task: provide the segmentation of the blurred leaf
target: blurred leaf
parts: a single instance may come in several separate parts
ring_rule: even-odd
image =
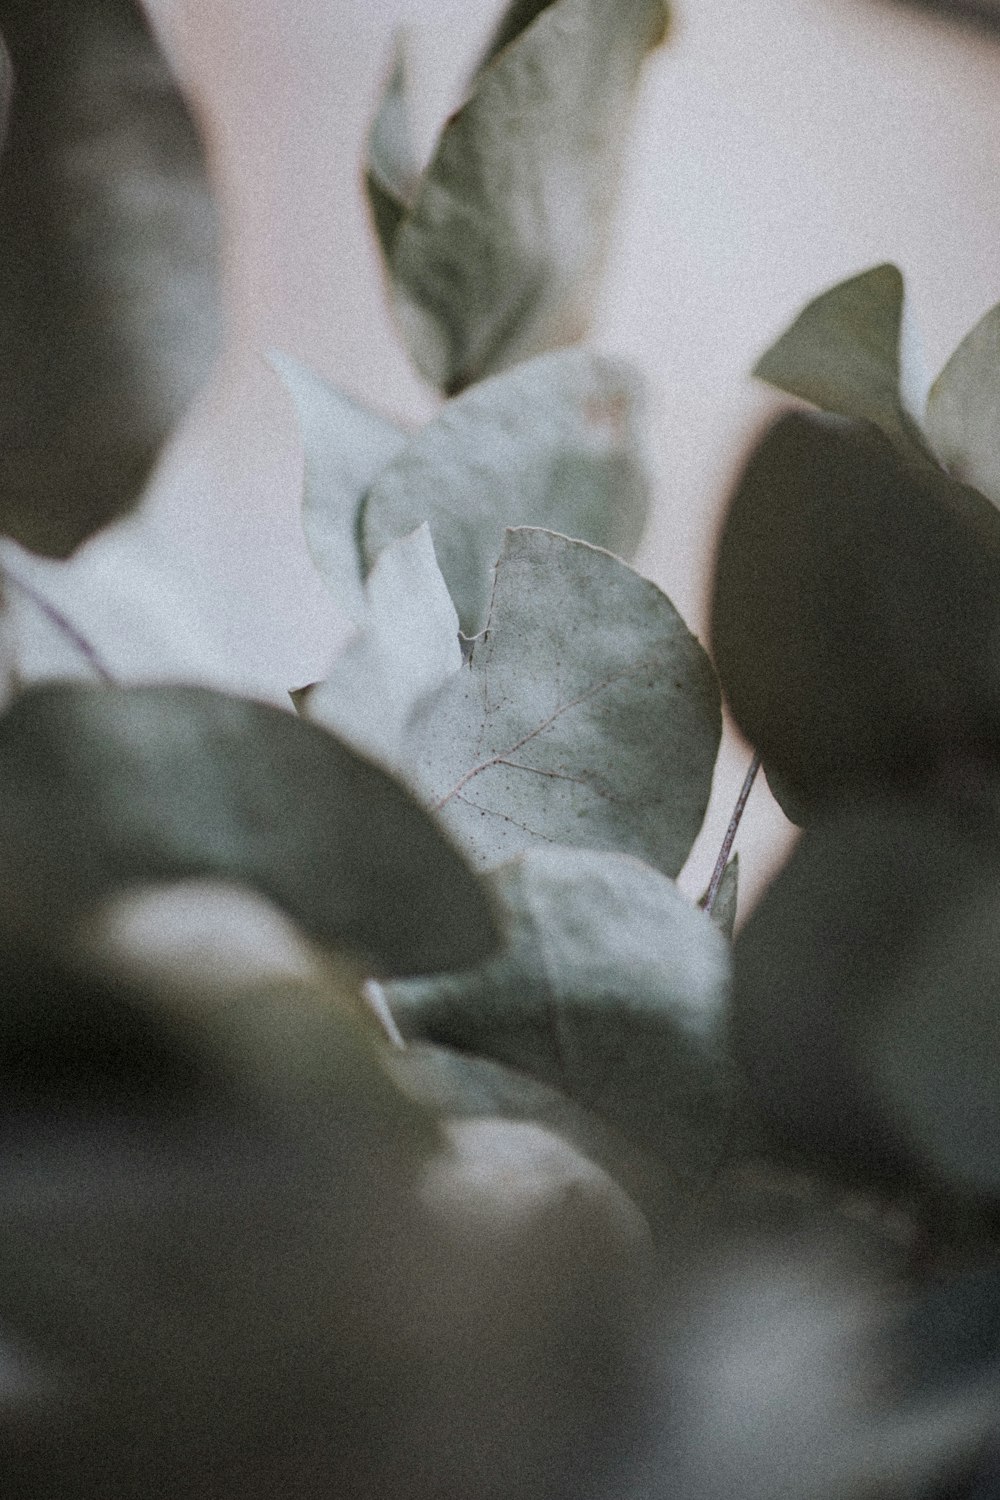
[[[392,71],[369,133],[365,185],[376,231],[385,259],[391,258],[398,229],[413,199],[419,179],[420,170],[411,133],[407,94],[407,73],[404,43],[400,34],[397,39]]]
[[[127,690],[66,685],[39,689],[20,698],[0,723],[0,774],[6,791],[0,809],[0,895],[10,918],[36,930],[60,930],[107,897],[132,885],[204,874],[245,882],[272,898],[314,938],[329,946],[345,947],[382,972],[425,972],[480,961],[498,940],[490,904],[461,858],[402,787],[320,729],[272,708],[196,688],[170,686]]]
[[[556,0],[511,0],[501,17],[480,62],[478,71],[484,70],[512,43],[516,41],[525,29],[556,2]]]
[[[605,551],[539,529],[510,530],[499,562],[488,624],[472,643],[468,662],[413,718],[408,739],[414,782],[480,864],[495,864],[535,844],[557,843],[634,853],[672,876],[682,867],[704,816],[721,732],[718,690],[708,658],[661,590]]]
[[[987,313],[958,346],[931,388],[927,403],[926,434],[938,458],[955,478],[971,485],[996,503],[1000,503],[1000,305]]]
[[[8,140],[0,174],[0,339],[5,349],[0,388],[0,528],[34,550],[63,556],[138,500],[161,444],[206,378],[215,354],[218,318],[215,278],[216,224],[198,131],[172,80],[139,4],[129,0],[2,0],[0,26],[12,56],[16,84]]]
[[[425,525],[383,550],[367,580],[365,622],[361,630],[338,657],[324,682],[294,696],[303,715],[336,733],[358,749],[387,765],[406,764],[404,728],[416,705],[462,667],[457,614],[437,564],[429,528]]]
[[[824,410],[870,421],[879,426],[907,458],[926,462],[927,455],[913,401],[908,398],[907,335],[903,277],[895,266],[885,263],[837,285],[809,303],[783,335],[762,357],[753,372],[761,379]]]
[[[726,1119],[726,1075],[723,1043],[729,975],[727,944],[707,917],[690,904],[665,877],[628,856],[557,848],[534,849],[492,874],[493,887],[511,919],[511,945],[486,965],[460,973],[399,982],[386,987],[389,1001],[402,1033],[499,1060],[556,1087],[664,1160],[670,1173],[683,1182],[700,1176],[719,1158]]]
[[[731,940],[734,935],[738,901],[738,886],[739,856],[735,853],[726,865],[710,916],[711,922]],[[706,890],[698,904],[703,910],[710,890]]]
[[[778,420],[750,457],[730,504],[717,556],[711,631],[715,662],[735,719],[764,760],[790,816],[802,816],[852,782],[888,782],[928,767],[955,746],[976,747],[996,740],[1000,717],[1000,681],[996,644],[1000,639],[1000,515],[986,500],[932,468],[906,466],[888,441],[869,425],[795,412]]]
[[[1000,1113],[1000,1088],[992,1062],[996,1041],[995,908],[1000,881],[1000,851],[995,817],[981,807],[925,798],[852,800],[808,830],[739,935],[734,952],[733,1045],[751,1101],[785,1151],[824,1163],[846,1177],[866,1178],[894,1190],[937,1173],[938,1164],[914,1123],[931,1105],[942,1145],[959,1141],[968,1166],[984,1161],[990,1120],[981,1110],[988,1095],[994,1121]]]
[[[644,56],[665,34],[666,15],[662,0],[556,0],[533,15],[519,6],[514,38],[477,73],[469,99],[447,123],[410,211],[397,230],[389,269],[405,340],[422,375],[449,394],[532,355],[578,341],[589,326],[596,288],[604,265],[633,96]]]
[[[638,428],[642,404],[638,377],[623,363],[575,349],[541,357],[479,385],[445,406],[438,417],[413,438],[374,482],[363,505],[361,531],[369,565],[387,544],[426,520],[430,525],[441,566],[467,635],[481,629],[489,606],[493,569],[507,526],[541,525],[629,557],[639,542],[648,510],[649,486]]]
[[[393,461],[406,442],[406,436],[386,420],[360,406],[292,357],[273,350],[268,358],[293,400],[302,434],[304,453],[303,524],[309,549],[318,570],[338,605],[355,620],[362,620],[366,609],[360,541],[360,515],[363,497],[379,473]]]

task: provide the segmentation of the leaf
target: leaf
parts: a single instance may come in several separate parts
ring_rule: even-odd
[[[557,0],[544,8],[476,76],[469,99],[447,123],[411,209],[396,233],[389,270],[404,339],[421,374],[450,394],[532,355],[578,341],[589,326],[597,283],[603,270],[628,127],[629,109],[645,54],[665,35],[666,15],[662,0]]]
[[[366,608],[360,545],[360,514],[363,497],[379,473],[394,460],[406,442],[405,434],[381,417],[360,406],[292,357],[274,350],[268,358],[293,401],[302,434],[305,462],[303,500],[303,524],[312,559],[338,605],[355,620],[362,620]]]
[[[270,707],[187,686],[123,689],[62,685],[28,692],[0,722],[0,774],[5,790],[0,813],[0,896],[11,926],[55,932],[84,916],[101,901],[133,885],[209,874],[251,885],[274,900],[314,938],[327,946],[344,947],[382,972],[413,973],[473,963],[491,951],[498,938],[491,907],[462,859],[401,787],[322,730]]]
[[[729,964],[726,941],[703,913],[691,905],[665,877],[627,856],[557,848],[535,849],[495,871],[491,878],[498,900],[510,915],[510,945],[488,964],[457,974],[409,980],[387,986],[388,1000],[403,1034],[499,1060],[556,1087],[662,1159],[676,1179],[690,1182],[718,1159],[727,1116],[725,1049]]]
[[[298,696],[298,705],[307,718],[328,728],[356,748],[387,765],[406,765],[404,726],[419,702],[462,667],[457,615],[437,564],[429,530],[425,524],[383,551],[366,583],[366,607],[362,629],[336,660],[327,679]]]
[[[910,460],[927,462],[927,451],[920,432],[918,411],[908,391],[913,373],[907,366],[911,352],[902,275],[895,266],[885,263],[837,285],[809,303],[779,340],[764,354],[753,371],[757,377],[826,411],[874,422]]]
[[[445,406],[440,415],[411,440],[375,480],[364,503],[361,526],[365,555],[370,566],[387,544],[426,520],[430,525],[440,564],[467,635],[481,629],[490,601],[491,575],[507,526],[541,525],[629,557],[640,540],[648,511],[649,487],[639,430],[642,406],[638,377],[623,363],[575,349],[541,357],[482,383]]]
[[[736,938],[731,1041],[750,1099],[781,1148],[853,1180],[865,1180],[894,1191],[935,1178],[939,1164],[916,1122],[934,1120],[939,1146],[958,1144],[966,1166],[984,1163],[991,1118],[1000,1115],[995,1058],[995,905],[1000,882],[1000,856],[995,813],[985,805],[925,794],[920,797],[855,797],[805,831],[790,859]],[[987,1172],[995,1188],[994,1133]]]
[[[720,735],[720,710],[714,674],[703,650],[660,590],[605,551],[538,529],[508,531],[486,629],[472,643],[468,663],[413,717],[408,738],[414,783],[479,864],[495,864],[535,844],[557,843],[633,853],[672,876],[682,867],[704,816]]]
[[[716,560],[712,634],[715,664],[735,719],[764,760],[790,815],[805,816],[853,783],[898,781],[929,768],[956,747],[977,747],[997,739],[1000,690],[993,659],[1000,625],[1000,515],[986,500],[931,468],[906,466],[888,441],[871,426],[795,412],[778,420],[752,454],[731,500]]]
[[[404,44],[401,35],[397,41],[392,73],[369,132],[365,185],[376,231],[384,256],[390,260],[399,227],[416,192],[420,171],[411,133],[407,94],[407,73]]]
[[[136,502],[164,440],[210,372],[216,349],[219,317],[216,277],[217,228],[199,135],[138,5],[130,0],[54,0],[41,6],[10,0],[0,8],[0,22],[11,53],[17,83],[0,180],[0,340],[5,351],[0,386],[0,527],[32,550],[62,556]]]
[[[734,935],[738,901],[738,882],[739,856],[735,853],[726,865],[709,918],[721,932],[731,939]],[[699,908],[704,909],[709,893],[707,889],[699,902]]]
[[[511,0],[501,17],[481,60],[477,71],[481,72],[487,67],[510,45],[517,40],[524,30],[557,0]]]
[[[925,422],[928,439],[939,460],[955,478],[975,487],[996,504],[1000,502],[1000,315],[1000,305],[986,314],[959,345],[930,389]]]

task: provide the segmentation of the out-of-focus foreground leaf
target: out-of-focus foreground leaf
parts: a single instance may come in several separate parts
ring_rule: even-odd
[[[731,500],[717,556],[712,622],[714,656],[725,694],[740,727],[789,794],[785,808],[800,819],[851,782],[889,782],[930,768],[957,749],[977,752],[1000,739],[1000,517],[990,502],[928,465],[910,466],[872,425],[796,412],[778,420],[753,452]]]
[[[835,286],[810,302],[781,337],[764,354],[753,371],[759,378],[828,412],[870,421],[880,427],[906,457],[920,461],[927,456],[919,425],[919,414],[912,410],[920,396],[910,389],[911,334],[907,326],[903,277],[896,266],[885,263]]]
[[[544,6],[517,0],[500,27],[501,50],[493,46],[472,83],[468,100],[445,125],[437,150],[388,240],[388,268],[404,338],[421,373],[449,394],[529,356],[576,341],[586,332],[607,249],[632,98],[644,57],[665,36],[666,12],[662,0],[555,0]],[[376,200],[375,219],[386,219]]]
[[[216,229],[199,136],[138,4],[131,0],[2,0],[0,30],[12,54],[14,87],[8,138],[0,163],[0,501],[0,528],[34,550],[62,556],[136,501],[164,439],[205,378],[214,354],[217,324],[214,276]]]
[[[492,883],[511,920],[511,945],[491,963],[460,973],[394,983],[387,987],[388,999],[403,1033],[502,1061],[555,1086],[664,1160],[668,1173],[682,1183],[701,1177],[718,1159],[726,1123],[727,1072],[724,1059],[729,973],[728,944],[706,916],[691,905],[664,876],[628,856],[569,849],[534,849],[493,873]]]
[[[482,961],[498,941],[491,905],[466,864],[430,818],[395,781],[319,728],[264,705],[186,686],[125,689],[67,686],[40,688],[20,698],[0,723],[0,894],[11,922],[39,932],[83,916],[100,900],[136,884],[208,874],[246,883],[268,895],[321,944],[346,948],[381,972],[410,975]]]
[[[481,630],[489,605],[493,570],[507,526],[542,526],[630,558],[641,537],[649,505],[649,485],[638,428],[642,405],[638,377],[624,364],[586,351],[570,350],[544,356],[482,383],[445,406],[439,416],[404,446],[373,482],[362,505],[361,532],[367,567],[373,565],[384,546],[426,521],[430,525],[438,560],[467,635]]]
[[[722,728],[718,688],[708,657],[661,590],[606,551],[537,528],[508,531],[486,627],[472,643],[468,663],[417,711],[407,732],[413,783],[481,864],[496,864],[535,844],[559,843],[635,854],[671,877],[680,872],[703,820]]]

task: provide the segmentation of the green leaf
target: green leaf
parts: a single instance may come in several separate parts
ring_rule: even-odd
[[[302,435],[304,453],[303,524],[309,549],[317,568],[339,606],[355,620],[362,620],[366,609],[360,539],[360,517],[363,498],[378,475],[395,459],[407,440],[404,433],[380,416],[360,406],[292,357],[273,350],[268,358],[293,400]]]
[[[796,412],[777,421],[751,456],[730,503],[717,557],[712,620],[714,659],[735,719],[788,796],[786,810],[801,817],[854,782],[889,782],[927,768],[953,748],[995,741],[1000,723],[1000,688],[994,643],[1000,636],[1000,515],[985,499],[932,468],[907,466],[875,427]]]
[[[728,938],[732,939],[735,929],[738,901],[738,884],[739,856],[735,853],[725,867],[710,916],[712,921]],[[704,909],[709,892],[707,889],[699,902],[699,907]]]
[[[0,179],[0,338],[4,351],[0,388],[0,528],[35,551],[62,556],[137,501],[162,443],[204,381],[215,357],[219,317],[216,283],[216,222],[199,135],[138,4],[128,0],[55,0],[44,5],[8,3],[0,14],[17,81]]]
[[[510,530],[499,562],[488,624],[472,643],[468,663],[414,716],[408,737],[414,782],[480,864],[495,864],[539,842],[631,852],[672,876],[680,870],[704,817],[721,730],[718,688],[706,655],[661,590],[605,551],[541,530]]]
[[[536,849],[494,872],[492,884],[510,919],[510,945],[488,964],[457,974],[403,981],[387,986],[388,1000],[403,1034],[499,1060],[558,1088],[664,1160],[670,1173],[683,1182],[701,1175],[718,1159],[726,1120],[725,1024],[729,974],[728,944],[706,916],[690,904],[665,877],[627,856],[557,848]]]
[[[271,898],[322,944],[349,949],[380,972],[426,972],[474,962],[491,952],[498,938],[490,904],[465,864],[430,819],[394,781],[320,729],[270,707],[187,686],[123,689],[63,685],[41,688],[20,698],[0,723],[0,893],[10,921],[34,931],[65,928],[109,896],[135,885],[208,874],[249,884]]]
[[[419,702],[462,667],[457,614],[436,562],[430,534],[426,524],[382,552],[366,583],[364,626],[336,660],[326,680],[298,695],[298,705],[305,716],[329,729],[361,751],[386,764],[406,766],[404,727]]]
[[[808,304],[785,333],[762,357],[753,371],[760,379],[830,412],[870,421],[879,426],[907,458],[927,462],[927,451],[919,430],[918,393],[911,390],[917,375],[907,366],[915,354],[907,325],[902,274],[895,266],[885,263],[833,287]]]
[[[540,15],[558,0],[511,0],[501,17],[480,62],[477,72],[483,71],[509,46],[518,39],[522,32]]]
[[[369,134],[365,186],[376,232],[385,258],[391,259],[397,233],[416,192],[420,170],[412,138],[408,106],[407,73],[404,42],[399,36],[392,71]]]
[[[996,1067],[996,894],[1000,887],[1000,852],[995,811],[974,801],[946,800],[940,793],[919,798],[853,798],[810,827],[741,932],[734,953],[732,1045],[754,1107],[783,1149],[846,1176],[898,1188],[934,1177],[947,1159],[953,1183],[997,1188],[1000,1183],[993,1158],[1000,1113],[1000,1083]]]
[[[955,478],[973,486],[1000,505],[1000,305],[986,314],[959,345],[932,386],[928,398],[925,425],[928,439],[937,457]]]
[[[374,483],[364,502],[361,527],[366,558],[371,565],[387,544],[426,520],[464,631],[471,635],[482,627],[489,604],[493,569],[507,526],[540,525],[629,557],[640,540],[648,511],[649,487],[640,435],[642,404],[638,377],[623,363],[574,349],[542,357],[481,384],[445,406],[439,416],[411,440]]]
[[[603,269],[628,129],[629,109],[645,54],[665,35],[666,15],[662,0],[557,0],[544,8],[476,76],[469,99],[447,123],[412,207],[395,236],[390,268],[398,315],[413,359],[426,378],[450,395],[498,370],[546,350],[576,342],[589,327],[596,288]]]

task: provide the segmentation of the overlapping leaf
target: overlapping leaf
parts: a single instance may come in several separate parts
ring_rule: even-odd
[[[895,781],[932,766],[955,750],[1000,743],[1000,517],[987,500],[928,465],[910,466],[873,426],[804,414],[789,414],[775,424],[752,455],[732,497],[718,552],[712,622],[715,661],[734,716],[787,794],[785,808],[800,817],[853,781]]]
[[[75,685],[40,689],[22,697],[0,723],[0,776],[6,791],[0,809],[0,891],[10,922],[36,932],[70,923],[101,899],[131,885],[209,874],[250,884],[275,900],[317,940],[357,953],[378,971],[410,974],[469,964],[490,953],[498,938],[490,904],[463,861],[432,821],[394,781],[321,730],[269,707],[194,688],[97,689]]]
[[[1000,307],[995,307],[982,318],[959,345],[932,386],[928,397],[925,423],[927,436],[938,458],[956,478],[975,487],[995,503],[1000,505]]]
[[[375,477],[363,506],[361,531],[368,567],[389,542],[428,521],[439,561],[466,634],[481,629],[489,603],[492,571],[507,527],[538,524],[629,557],[641,538],[649,501],[649,487],[638,430],[641,405],[637,376],[620,362],[582,351],[565,351],[536,359],[479,385],[451,403]]]
[[[375,227],[385,258],[391,257],[400,225],[414,196],[419,178],[419,167],[410,129],[405,51],[401,37],[398,41],[392,71],[369,135],[365,185]]]
[[[472,644],[467,664],[413,716],[408,733],[414,783],[479,862],[493,865],[539,842],[632,852],[671,876],[681,869],[704,816],[721,729],[718,690],[707,656],[660,590],[605,551],[537,528],[510,530],[499,562],[488,624]]]
[[[363,619],[366,608],[360,547],[360,517],[363,498],[379,473],[394,460],[406,442],[406,435],[389,422],[350,399],[306,367],[285,354],[272,352],[271,362],[294,402],[302,435],[304,451],[303,523],[309,548],[317,568],[339,606],[356,620]]]
[[[409,207],[389,237],[389,272],[404,337],[420,371],[450,395],[491,373],[545,350],[577,341],[589,324],[595,288],[604,263],[631,101],[644,55],[663,38],[667,18],[662,0],[555,0],[545,5],[516,3],[500,26],[497,41],[473,81],[468,100],[448,122]]]
[[[501,1061],[556,1087],[662,1158],[678,1179],[691,1180],[717,1158],[726,1121],[723,1035],[729,973],[727,944],[714,925],[657,872],[626,856],[560,848],[534,849],[493,873],[493,885],[511,920],[511,943],[493,962],[462,973],[394,983],[386,991],[402,1032]]]
[[[163,440],[204,379],[214,356],[217,316],[214,276],[216,231],[200,140],[135,0],[6,0],[0,8],[0,28],[11,51],[15,77],[14,100],[0,178],[0,338],[4,351],[0,388],[0,528],[34,550],[62,555],[136,501]]]
[[[916,362],[915,336],[908,326],[902,275],[896,267],[885,263],[837,285],[808,304],[785,333],[762,357],[753,372],[760,378],[827,411],[872,422],[881,428],[907,458],[923,461],[928,456],[921,432],[919,379],[910,362]]]
[[[462,667],[457,614],[436,562],[431,536],[426,524],[384,550],[377,561],[365,586],[364,626],[335,661],[327,679],[296,697],[301,712],[378,761],[404,769],[408,765],[406,724],[419,703]]]

